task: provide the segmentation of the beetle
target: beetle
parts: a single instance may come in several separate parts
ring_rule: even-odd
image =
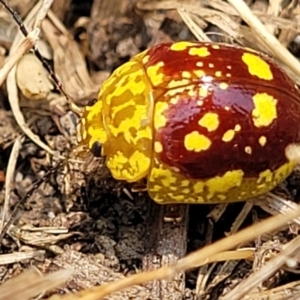
[[[131,60],[117,68],[103,84],[96,103],[83,109],[79,134],[79,144],[88,149],[98,149],[100,155],[106,157],[106,165],[115,179],[135,182],[147,177],[147,190],[152,199],[160,204],[175,203],[217,203],[242,201],[268,192],[292,172],[296,163],[287,159],[285,153],[287,146],[300,141],[300,94],[296,85],[274,61],[266,55],[250,49],[232,45],[211,43],[181,41],[181,42],[159,44],[135,56]]]

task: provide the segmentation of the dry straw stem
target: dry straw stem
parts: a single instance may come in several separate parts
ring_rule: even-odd
[[[50,147],[40,140],[40,138],[35,134],[32,131],[27,124],[21,111],[19,101],[18,89],[16,81],[16,67],[14,66],[8,75],[7,80],[7,87],[8,99],[14,116],[19,126],[24,133],[34,142],[40,147],[52,155],[58,155]],[[31,28],[33,23],[34,23],[37,15],[40,9],[42,9],[43,13],[39,16],[44,15],[44,6],[41,7],[41,3],[39,0],[36,5],[32,9],[29,14],[28,14],[24,23],[26,27]],[[20,32],[18,32],[11,46],[9,57],[15,52],[23,37]],[[64,159],[61,155],[57,158]]]
[[[11,192],[12,184],[14,180],[14,175],[17,161],[20,149],[21,149],[23,140],[23,137],[19,136],[15,141],[11,152],[8,164],[8,168],[6,173],[5,190],[5,198],[2,212],[2,216],[0,226],[0,233],[3,229],[4,221],[5,221],[7,213],[9,209],[9,203]]]
[[[33,25],[33,28],[41,28],[42,23],[45,18],[46,18],[47,14],[50,9],[51,6],[53,2],[53,0],[43,0],[43,3],[41,9],[40,9]]]
[[[31,299],[45,292],[58,287],[69,279],[72,274],[72,270],[63,270],[50,274],[43,276],[35,269],[25,271],[20,275],[12,279],[1,285],[0,290],[0,299],[18,300],[22,299],[23,300]]]
[[[240,16],[249,26],[267,48],[277,57],[284,63],[300,78],[300,64],[298,60],[278,41],[276,37],[269,33],[267,29],[253,13],[243,0],[228,0],[229,3],[236,9]]]
[[[277,195],[270,192],[269,193],[263,196],[256,199],[255,198],[254,204],[257,205],[265,211],[271,215],[274,215],[278,213],[286,214],[287,212],[296,208],[297,204],[291,200],[285,199]],[[293,220],[295,224],[300,225],[300,219],[299,218]]]
[[[182,19],[185,23],[189,29],[193,34],[196,38],[196,39],[200,41],[211,42],[210,38],[206,35],[202,29],[200,28],[191,15],[184,10],[180,9],[177,9],[178,14],[180,15]]]
[[[79,108],[75,108],[75,103],[81,99],[90,99],[96,97],[99,90],[99,86],[91,80],[87,67],[85,59],[82,54],[77,43],[70,36],[63,24],[62,24],[50,10],[48,18],[43,23],[42,27],[44,35],[53,50],[54,69],[60,80],[66,92],[73,101],[69,103],[76,112],[80,114],[81,112]],[[62,32],[58,32],[61,28]]]
[[[189,1],[165,1],[138,1],[136,5],[138,9],[151,11],[154,10],[167,10],[176,9],[181,12],[185,12],[190,15],[190,19],[184,16],[183,20],[191,30],[197,39],[201,40],[205,40],[200,32],[202,31],[200,27],[198,30],[195,20],[200,19],[212,24],[216,26],[226,33],[226,37],[236,41],[241,44],[245,43],[249,46],[261,51],[265,52],[277,58],[283,62],[283,66],[294,81],[300,84],[300,64],[293,56],[266,28],[259,20],[263,21],[269,29],[277,25],[280,29],[298,32],[300,27],[296,22],[279,17],[274,16],[262,11],[251,11],[249,7],[241,0],[235,0],[226,2],[218,0],[210,0],[207,2],[201,2],[193,3]],[[241,17],[249,26],[240,25],[240,20],[236,20],[237,16]],[[190,22],[192,18],[194,22]]]
[[[164,279],[171,280],[174,276],[176,274],[209,262],[209,258],[214,255],[235,248],[240,244],[248,242],[253,240],[259,236],[272,231],[277,230],[286,225],[287,223],[300,216],[300,206],[297,206],[297,209],[291,210],[285,215],[280,215],[274,216],[253,225],[236,233],[231,236],[222,239],[212,244],[190,254],[184,258],[173,264],[159,269],[138,274],[122,279],[113,283],[108,284],[85,291],[80,292],[76,295],[76,299],[87,300],[92,300],[101,299],[113,293],[135,285],[143,284],[152,280],[160,280]],[[51,297],[50,300],[69,300],[74,299],[74,294],[70,295],[60,296],[56,295]],[[294,243],[289,243],[285,251],[289,251],[290,253],[294,253]],[[281,265],[277,265],[276,267],[277,271]],[[287,252],[283,252],[285,256]],[[275,259],[275,265],[277,262]]]
[[[285,265],[288,260],[298,254],[300,249],[300,235],[285,245],[285,249],[278,255],[265,264],[261,269],[256,272],[251,274],[248,278],[244,280],[237,286],[232,290],[225,296],[220,299],[223,300],[238,300],[245,296],[253,289],[262,282],[271,276],[280,268]]]
[[[17,252],[12,253],[8,254],[1,254],[0,257],[0,265],[5,265],[12,264],[18,262],[20,262],[24,260],[33,259],[37,257],[42,257],[45,255],[45,251],[43,250],[34,250],[36,251]],[[1,295],[0,298],[1,300]]]
[[[28,35],[18,47],[15,52],[13,52],[0,70],[0,86],[2,85],[8,74],[11,70],[17,63],[23,55],[27,53],[35,44],[38,38],[40,30],[37,28],[28,34]]]
[[[299,281],[294,281],[278,287],[271,289],[263,291],[251,293],[251,294],[244,297],[243,300],[254,300],[271,299],[269,300],[275,299],[279,300],[282,299],[297,300],[299,299],[300,287],[300,281],[298,280]]]

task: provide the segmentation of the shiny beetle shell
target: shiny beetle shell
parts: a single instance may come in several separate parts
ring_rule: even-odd
[[[147,177],[147,189],[152,199],[160,203],[215,203],[240,201],[266,193],[287,177],[293,170],[295,163],[286,159],[285,152],[287,146],[300,141],[300,95],[296,86],[280,68],[268,57],[250,49],[221,44],[178,42],[157,45],[135,56],[128,62],[118,68],[103,85],[97,101],[93,106],[85,108],[81,121],[81,144],[92,150],[95,143],[102,144],[102,155],[106,156],[106,164],[114,178],[134,182]]]

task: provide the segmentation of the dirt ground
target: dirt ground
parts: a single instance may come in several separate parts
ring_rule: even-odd
[[[161,223],[165,209],[154,203],[144,191],[136,192],[137,186],[114,180],[101,159],[97,166],[93,164],[65,163],[53,172],[49,178],[33,191],[32,196],[22,204],[12,225],[2,240],[0,259],[0,280],[3,287],[9,279],[14,278],[25,270],[33,268],[44,274],[71,267],[76,270],[76,274],[64,285],[40,295],[41,299],[47,299],[51,296],[80,291],[164,265],[249,225],[285,209],[270,207],[260,201],[256,205],[239,203],[226,206],[198,205],[179,208],[186,214],[178,224],[170,224],[162,230]],[[176,1],[103,1],[99,0],[79,1],[57,1],[52,6],[51,15],[43,21],[38,47],[57,75],[67,93],[77,105],[82,106],[95,99],[102,83],[112,71],[134,55],[160,42],[197,39],[191,30],[191,20],[195,22],[194,26],[202,29],[212,41],[230,43],[235,42],[264,51],[264,47],[257,43],[243,22],[229,7],[223,10],[219,1],[199,7],[199,16],[195,12],[188,23],[186,14],[190,5],[198,5],[198,1],[182,1],[180,10],[176,10]],[[28,127],[45,144],[58,154],[66,157],[77,158],[72,153],[76,145],[76,125],[79,119],[71,110],[67,102],[32,55],[26,57],[16,72],[15,81],[2,84],[0,99],[0,201],[7,220],[18,203],[38,179],[42,178],[57,162],[57,158],[31,140],[17,124],[16,117],[23,116]],[[120,293],[114,294],[104,299],[219,299],[283,249],[284,245],[298,236],[298,225],[291,225],[283,230],[261,236],[249,243],[239,246],[244,250],[249,249],[250,253],[244,257],[217,260],[178,275],[175,280],[165,284],[139,285]],[[299,289],[298,258],[297,267],[286,266],[278,269],[252,291],[252,299],[287,299],[284,291],[289,291],[290,295],[296,295]],[[15,42],[20,31],[4,8],[0,7],[0,65],[3,65]],[[283,19],[293,23],[298,7],[281,3],[279,13],[273,16],[274,24],[267,24],[278,38],[278,32],[284,32],[287,27]],[[291,200],[298,202],[300,179],[297,170],[274,192],[286,201]],[[36,1],[15,1],[8,1],[26,23],[28,15],[35,9]],[[296,56],[300,53],[296,39],[286,33],[286,38],[280,41]],[[265,12],[272,6],[262,1],[248,2],[253,10]],[[9,98],[14,84],[18,86],[20,113]],[[9,163],[13,152],[17,157],[13,175],[8,175]],[[7,190],[4,186],[8,180],[10,184],[9,207],[4,206]],[[0,293],[0,299],[22,299],[9,296]],[[236,225],[238,215],[242,220],[240,226]],[[299,83],[299,78],[294,75],[295,81]],[[21,144],[17,150],[16,140]],[[261,14],[261,20],[267,19]]]

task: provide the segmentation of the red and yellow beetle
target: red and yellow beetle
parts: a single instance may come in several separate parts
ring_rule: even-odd
[[[287,146],[300,141],[300,93],[294,83],[270,58],[251,49],[216,43],[179,42],[160,44],[137,55],[128,62],[118,68],[103,85],[96,103],[92,106],[85,108],[81,119],[80,144],[92,149],[95,144],[101,144],[102,155],[106,157],[106,164],[115,179],[134,182],[146,177],[148,194],[158,203],[215,203],[240,201],[266,193],[287,177],[293,170],[295,163],[286,158],[285,151]]]

